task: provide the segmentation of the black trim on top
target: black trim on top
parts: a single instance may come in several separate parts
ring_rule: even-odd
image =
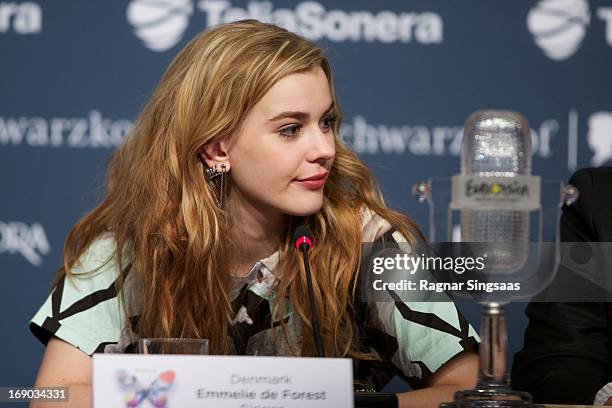
[[[94,307],[100,303],[113,298],[117,296],[116,286],[119,279],[118,277],[107,289],[103,289],[92,293],[77,301],[63,311],[59,313],[58,319],[62,320],[75,314],[89,309]]]
[[[455,304],[455,308],[457,312],[457,316],[459,321],[461,333],[462,333],[462,338],[464,339],[468,338],[469,328],[469,324],[468,322],[463,315],[459,310]]]
[[[395,301],[395,305],[405,319],[421,325],[447,333],[460,339],[464,339],[467,337],[463,332],[433,313],[427,313],[415,311],[409,308],[409,306],[404,303],[396,293],[392,291],[387,291]]]
[[[399,244],[392,235],[393,233],[397,231],[397,229],[393,228],[388,231],[382,235],[382,239],[385,244],[389,243],[391,248],[392,247],[399,248]],[[384,246],[387,247],[387,245]]]
[[[55,288],[52,294],[51,304],[52,314],[52,319],[59,320],[60,311],[61,303],[64,287],[65,279],[62,279]]]

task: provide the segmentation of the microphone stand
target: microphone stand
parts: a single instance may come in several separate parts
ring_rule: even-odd
[[[321,336],[313,287],[312,282],[312,275],[310,265],[308,252],[311,247],[312,235],[306,227],[299,226],[294,237],[294,241],[295,245],[302,254],[306,273],[307,287],[312,317],[311,319],[312,325],[313,336],[318,357],[325,357],[325,352]],[[394,408],[398,406],[398,400],[396,394],[386,393],[364,392],[354,392],[355,407],[362,408],[375,408],[379,407]]]
[[[302,253],[306,272],[307,287],[310,303],[312,328],[314,340],[317,351],[318,357],[325,357],[325,352],[321,336],[319,323],[317,315],[317,311],[312,282],[312,276],[310,266],[308,251],[309,248],[307,243],[302,243],[299,247],[300,252]]]

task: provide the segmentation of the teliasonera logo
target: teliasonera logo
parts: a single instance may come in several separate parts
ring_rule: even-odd
[[[587,33],[587,30],[591,24],[591,13],[588,0],[540,0],[530,10],[527,16],[527,27],[533,36],[536,45],[543,50],[544,54],[553,60],[562,61],[572,57],[579,49]],[[608,46],[612,46],[612,7],[598,7],[594,14],[605,24],[605,41]]]
[[[601,111],[591,115],[588,120],[588,130],[587,139],[589,147],[594,153],[593,157],[591,159],[591,166],[600,166],[611,160],[612,160],[612,112],[607,112]]]
[[[135,35],[144,42],[145,46],[154,51],[165,51],[171,48],[179,42],[189,23],[189,19],[193,11],[193,5],[191,0],[132,0],[128,6],[127,13],[128,22],[133,26]]]
[[[276,8],[271,1],[248,1],[245,8],[238,7],[226,0],[198,0],[196,4],[197,9],[206,15],[205,28],[242,19],[253,19],[276,24],[314,41],[324,39],[335,42],[358,42],[407,43],[414,42],[425,45],[443,43],[443,21],[440,15],[434,12],[398,12],[386,10],[379,11],[326,9],[322,3],[314,1],[303,1],[295,4],[294,8]],[[127,13],[128,22],[134,27],[135,35],[143,41],[145,46],[154,51],[165,51],[176,45],[181,39],[188,25],[188,21],[193,11],[193,3],[189,0],[132,0],[128,6]]]
[[[11,31],[17,34],[39,34],[42,30],[42,10],[39,4],[32,2],[24,2],[20,3],[12,2],[0,2],[0,33],[5,33]]]
[[[43,256],[49,254],[51,249],[43,227],[40,223],[32,223],[30,226],[23,222],[13,221],[6,222],[0,221],[0,253],[19,254],[23,256],[28,262],[34,266],[41,266],[43,261]]]
[[[528,12],[527,26],[532,35],[537,46],[541,48],[548,57],[555,60],[564,60],[575,54],[586,34],[586,30],[590,23],[589,3],[585,0],[541,0]]]

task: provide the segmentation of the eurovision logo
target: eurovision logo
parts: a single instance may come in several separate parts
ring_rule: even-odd
[[[520,197],[529,196],[529,186],[516,181],[508,182],[495,181],[493,182],[476,182],[470,179],[465,183],[465,193],[466,197],[471,197],[476,195],[482,197]]]
[[[162,372],[148,387],[144,387],[138,380],[136,376],[125,370],[119,370],[117,373],[117,380],[120,388],[124,393],[124,399],[126,408],[139,407],[144,401],[148,401],[153,407],[160,408],[165,408],[168,401],[167,393],[173,386],[175,379],[175,372],[170,370]]]

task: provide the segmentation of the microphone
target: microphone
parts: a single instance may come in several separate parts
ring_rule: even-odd
[[[471,206],[460,209],[461,241],[485,243],[487,250],[487,269],[493,273],[510,274],[519,270],[526,264],[529,254],[529,208],[520,206],[520,198],[524,196],[526,179],[531,178],[531,145],[530,130],[526,118],[517,112],[508,111],[480,110],[470,115],[465,122],[461,156],[461,176],[465,178],[462,190],[466,197],[479,199]],[[507,385],[506,362],[506,335],[503,308],[506,299],[496,300],[484,294],[478,298],[483,307],[481,326],[481,337],[479,378],[476,390],[490,392],[477,399],[484,401],[491,399],[495,394],[505,401],[513,393]],[[455,401],[466,399],[465,392],[455,394]],[[478,391],[466,391],[470,395],[478,395]]]
[[[449,204],[447,194],[432,194],[433,180],[415,185],[415,192],[420,201],[429,200],[432,230],[452,239],[451,228],[455,226],[453,211],[459,209],[462,245],[458,248],[461,253],[465,249],[487,257],[486,267],[465,275],[455,270],[455,275],[470,279],[476,275],[485,284],[513,283],[528,284],[531,290],[543,282],[538,271],[556,270],[558,251],[555,241],[551,252],[542,248],[543,230],[547,223],[555,227],[555,240],[558,239],[557,217],[560,200],[572,204],[578,194],[557,182],[545,184],[550,187],[542,201],[542,182],[539,176],[531,176],[531,136],[527,121],[520,113],[509,111],[481,110],[470,115],[466,121],[463,136],[461,158],[461,172],[451,178],[451,199]],[[474,291],[468,290],[469,295],[483,306],[480,330],[481,334],[479,378],[475,389],[455,392],[454,403],[441,404],[445,407],[509,405],[519,407],[532,406],[530,394],[511,390],[506,371],[506,335],[504,305],[516,296],[523,296],[512,291],[490,291],[484,288]],[[433,207],[443,208],[448,205],[447,217],[437,217],[442,227],[435,229]],[[529,242],[532,237],[537,240],[533,243]],[[456,247],[450,246],[454,255]],[[443,179],[441,185],[449,182]]]
[[[293,244],[297,250],[301,252],[304,258],[304,266],[306,269],[306,283],[308,286],[308,296],[310,299],[310,308],[312,316],[312,332],[319,357],[325,357],[325,351],[319,327],[319,320],[317,317],[317,305],[314,298],[314,292],[312,288],[312,274],[310,271],[310,261],[308,258],[308,253],[313,245],[312,233],[308,227],[304,225],[299,225],[293,234]],[[396,394],[369,392],[355,392],[353,396],[355,403],[355,407],[364,408],[372,408],[379,407],[396,408],[398,403]]]
[[[498,177],[503,181],[490,183],[484,182],[475,184],[473,190],[476,194],[485,192],[490,196],[502,196],[507,192],[511,191],[520,176],[531,176],[531,146],[530,129],[526,119],[520,113],[509,111],[481,110],[470,115],[465,123],[461,155],[461,174],[465,176],[488,177]],[[483,204],[482,208],[460,209],[461,242],[486,242],[489,248],[487,263],[496,273],[510,273],[522,267],[527,260],[529,249],[529,211],[514,209],[493,209]]]
[[[306,272],[307,288],[310,301],[312,329],[314,340],[317,351],[318,357],[325,357],[325,353],[320,333],[320,329],[317,314],[317,310],[312,283],[312,278],[309,259],[308,252],[313,246],[313,235],[309,228],[304,225],[300,225],[295,231],[293,237],[294,246],[302,253]]]
[[[306,254],[312,248],[313,244],[313,237],[311,232],[309,228],[304,225],[300,225],[295,231],[293,237],[294,246],[301,252]]]
[[[325,357],[325,353],[320,333],[319,322],[317,317],[316,306],[312,284],[312,279],[310,266],[308,252],[313,246],[313,235],[309,228],[304,225],[299,225],[295,231],[293,237],[294,246],[302,253],[306,272],[308,294],[310,299],[312,328],[314,340],[317,351],[318,357]],[[359,392],[355,392],[354,397],[355,407],[364,408],[370,408],[381,407],[394,408],[398,406],[398,400],[396,395],[391,393]]]

